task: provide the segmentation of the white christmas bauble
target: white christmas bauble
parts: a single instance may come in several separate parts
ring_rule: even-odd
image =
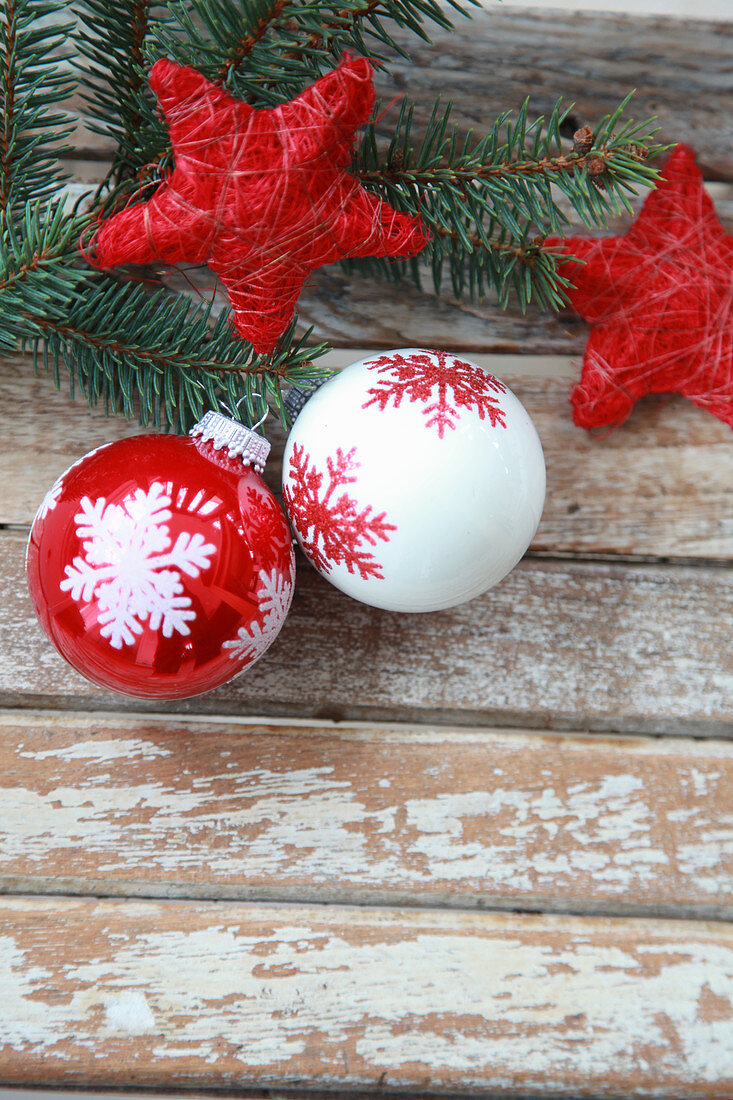
[[[447,608],[471,599],[498,583],[522,557],[539,524],[545,493],[545,467],[539,437],[525,408],[504,384],[475,363],[445,352],[411,348],[376,354],[353,364],[334,376],[310,397],[295,421],[284,452],[283,487],[285,506],[301,548],[320,573],[343,592],[367,604],[396,611],[425,612]]]

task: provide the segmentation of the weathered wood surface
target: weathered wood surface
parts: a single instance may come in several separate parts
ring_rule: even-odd
[[[100,692],[68,668],[45,641],[25,595],[22,530],[0,534],[0,705],[26,708],[0,717],[0,892],[35,894],[0,902],[0,1081],[51,1086],[237,1088],[359,1089],[531,1096],[725,1098],[733,1095],[733,931],[689,918],[730,916],[732,887],[731,744],[713,737],[733,735],[733,658],[730,644],[733,454],[730,430],[680,399],[648,401],[615,433],[593,440],[572,425],[566,400],[589,330],[577,317],[462,303],[404,286],[400,291],[332,269],[315,273],[300,302],[301,322],[341,349],[433,344],[471,354],[492,369],[491,351],[512,357],[500,368],[538,423],[548,463],[548,505],[530,557],[485,598],[447,613],[400,617],[352,603],[314,575],[301,558],[294,610],[273,652],[238,683],[154,715],[152,706]],[[413,60],[378,78],[385,103],[402,93],[417,101],[418,120],[443,88],[454,100],[456,121],[480,130],[502,110],[531,96],[534,113],[546,113],[559,95],[577,103],[569,128],[596,120],[636,85],[635,116],[659,115],[662,140],[694,145],[725,228],[733,230],[733,124],[728,104],[733,66],[731,26],[625,17],[518,11],[494,3],[428,48],[410,38]],[[14,411],[12,440],[0,443],[0,526],[26,527],[50,481],[85,450],[139,429],[72,404],[43,377],[29,382],[28,360],[0,367],[0,406]],[[82,137],[71,171],[77,193],[104,168],[105,147]],[[547,734],[552,729],[703,734],[708,740]],[[44,892],[121,895],[117,901],[40,897]],[[480,913],[483,906],[544,910],[546,915]],[[345,728],[326,719],[385,722]]]
[[[516,356],[496,361],[490,355],[480,359],[488,368],[502,375],[531,413],[542,439],[548,471],[548,490],[544,516],[531,549],[550,554],[618,555],[666,558],[733,560],[733,435],[726,425],[682,399],[648,399],[623,427],[599,439],[573,426],[568,400],[572,365],[565,359],[533,362],[534,373],[505,374],[505,367],[518,368]],[[13,409],[13,432],[0,441],[0,464],[6,475],[0,480],[0,524],[29,524],[46,491],[60,473],[85,452],[105,442],[141,431],[118,417],[107,419],[101,410],[88,411],[83,402],[72,403],[66,393],[57,393],[49,376],[33,377],[29,359],[5,360],[0,371],[0,407]],[[267,431],[275,447],[265,474],[274,490],[279,493],[283,433],[277,425]],[[340,359],[349,362],[348,352],[340,351]]]
[[[310,569],[300,557],[294,605],[279,638],[265,658],[242,677],[210,694],[165,706],[171,712],[266,715],[498,725],[712,735],[732,733],[733,663],[730,646],[733,578],[724,568],[614,565],[525,559],[499,586],[480,598],[449,611],[418,615],[392,614],[349,601]],[[5,705],[120,709],[117,697],[90,684],[72,671],[50,646],[37,623],[26,592],[23,564],[25,538],[6,533],[0,540],[0,580],[5,596],[0,612],[0,701]],[[143,701],[130,700],[130,710],[155,710]]]
[[[8,1083],[28,1079],[29,1062],[35,1066],[35,1082],[226,1087],[251,1084],[413,1088],[418,1090],[532,1092],[534,1096],[728,1098],[733,1087],[733,1054],[729,1040],[733,1015],[733,929],[719,924],[394,910],[207,903],[82,901],[17,898],[0,901],[0,956],[4,1009],[0,1017],[0,1077]]]
[[[0,722],[0,892],[285,899],[370,903],[707,916],[733,915],[733,745],[724,742],[564,736],[529,737],[526,733],[383,727],[348,729],[242,722],[185,722],[82,715],[5,714]]]
[[[697,150],[706,177],[733,181],[733,122],[729,111],[733,57],[733,31],[730,25],[651,18],[605,14],[560,13],[538,3],[535,11],[512,10],[511,6],[491,3],[466,21],[457,16],[453,33],[431,28],[432,47],[401,35],[410,52],[411,60],[390,62],[390,75],[382,78],[386,103],[400,92],[418,103],[417,120],[424,118],[439,91],[454,104],[454,118],[463,128],[473,127],[478,132],[510,105],[517,109],[529,95],[532,116],[548,115],[558,98],[575,104],[572,123],[592,125],[635,89],[630,113],[638,120],[656,116],[661,143],[687,142]]]

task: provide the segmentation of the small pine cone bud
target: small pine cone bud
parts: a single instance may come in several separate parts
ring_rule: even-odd
[[[627,154],[641,161],[646,160],[648,156],[648,150],[643,146],[633,143],[625,147],[624,150]]]
[[[532,245],[536,248],[541,249],[544,245],[545,241],[545,237],[540,235],[536,235],[532,241]]]
[[[606,166],[604,160],[598,156],[591,159],[588,165],[588,172],[591,177],[598,177],[604,174],[606,170]]]
[[[397,172],[401,170],[404,164],[404,155],[402,149],[396,149],[390,159],[385,166],[386,173],[393,172]]]
[[[578,155],[584,155],[588,153],[592,147],[593,143],[593,131],[587,126],[583,126],[574,133],[573,138],[573,152]]]

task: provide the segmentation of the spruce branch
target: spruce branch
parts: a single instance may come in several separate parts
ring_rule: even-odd
[[[272,406],[285,418],[281,389],[283,380],[298,382],[325,375],[316,362],[327,346],[308,347],[310,332],[296,340],[294,321],[270,356],[260,356],[232,330],[228,311],[213,320],[210,307],[195,304],[188,297],[92,271],[79,248],[80,237],[99,216],[99,205],[85,213],[69,212],[55,158],[71,128],[65,115],[51,108],[71,91],[72,78],[56,74],[54,57],[66,36],[66,26],[47,22],[62,6],[55,0],[6,0],[0,38],[4,107],[0,137],[0,185],[2,192],[0,247],[0,348],[8,352],[28,347],[60,386],[66,373],[72,391],[81,390],[92,404],[102,401],[108,411],[139,416],[141,422],[185,429],[208,408],[222,402],[234,417],[253,421]],[[151,9],[147,0],[113,6],[102,0],[84,0],[87,61],[92,64],[90,97],[99,129],[116,137],[119,149],[112,171],[124,182],[147,156],[146,140],[155,135],[152,119],[162,135],[143,67],[143,50]]]
[[[321,75],[345,49],[352,49],[370,57],[378,64],[385,60],[385,49],[407,56],[404,46],[397,43],[383,21],[408,29],[429,42],[424,23],[431,22],[448,30],[452,25],[439,0],[167,0],[165,17],[150,25],[155,48],[150,51],[150,58],[161,54],[195,67],[212,81],[224,83],[232,94],[257,106],[270,106],[295,96],[307,82]],[[452,8],[465,15],[465,6],[457,0],[450,0]],[[465,0],[470,5],[478,0]]]
[[[52,372],[57,386],[62,384],[62,366],[66,368],[73,397],[79,389],[91,404],[103,403],[107,412],[119,412],[129,418],[137,415],[141,423],[185,430],[208,409],[222,402],[234,417],[255,421],[268,409],[268,400],[279,412],[283,408],[281,386],[284,379],[294,382],[322,374],[313,361],[326,350],[325,345],[307,347],[310,332],[296,341],[293,324],[270,357],[255,356],[251,346],[232,333],[228,310],[211,323],[211,307],[195,304],[185,295],[173,295],[162,289],[152,294],[141,284],[125,283],[86,269],[78,271],[75,292],[64,308],[54,311],[45,302],[43,310],[27,295],[15,325],[14,335],[33,351],[34,361]]]
[[[79,7],[81,16],[77,37],[79,53],[84,60],[81,70],[85,103],[89,111],[87,123],[94,132],[114,140],[116,147],[109,170],[97,193],[96,202],[105,197],[103,209],[106,213],[138,184],[151,163],[156,165],[155,179],[162,173],[170,156],[166,129],[158,114],[154,97],[148,86],[145,58],[145,46],[154,12],[153,0],[125,0],[112,4],[105,0],[80,0]]]
[[[286,6],[286,0],[273,0],[267,10],[261,14],[253,28],[237,41],[225,61],[221,64],[217,74],[217,82],[225,84],[231,69],[237,70],[251,54],[254,48],[281,16]]]
[[[62,197],[48,205],[28,203],[22,222],[0,238],[0,349],[9,352],[29,346],[37,363],[42,362],[60,388],[65,368],[72,394],[81,391],[92,405],[102,401],[107,411],[139,417],[141,423],[185,429],[208,408],[223,402],[232,415],[252,422],[261,418],[269,403],[284,417],[281,383],[325,376],[315,361],[327,350],[326,344],[308,348],[309,333],[296,341],[294,321],[271,356],[258,356],[232,329],[228,310],[212,322],[211,307],[195,304],[188,295],[150,289],[144,284],[123,281],[89,269],[78,249],[79,236],[90,223],[87,215],[67,216]]]
[[[561,127],[572,107],[557,103],[546,123],[541,117],[529,123],[527,100],[514,119],[509,112],[502,114],[483,138],[462,134],[450,122],[450,105],[443,111],[437,101],[417,148],[412,143],[414,107],[403,103],[385,155],[381,153],[375,122],[368,127],[354,163],[354,174],[398,209],[421,216],[433,239],[420,258],[432,271],[436,291],[440,289],[445,263],[450,267],[454,293],[481,296],[490,285],[497,290],[502,307],[512,287],[524,309],[532,298],[547,309],[564,305],[567,282],[557,275],[558,250],[544,248],[544,238],[551,234],[561,235],[569,219],[559,200],[560,194],[586,225],[605,225],[609,214],[631,208],[628,195],[653,182],[657,174],[648,160],[662,148],[654,144],[649,122],[623,121],[630,96],[568,150],[561,136]],[[399,281],[409,269],[403,263],[390,274]]]
[[[58,156],[69,148],[66,142],[73,130],[73,125],[68,115],[58,107],[69,98],[74,86],[73,76],[63,70],[64,52],[70,26],[64,23],[46,27],[42,21],[51,19],[67,7],[61,0],[3,0],[0,9],[0,71],[2,75],[0,130],[0,230],[11,223],[28,201],[46,201],[55,192],[64,176],[58,165]]]

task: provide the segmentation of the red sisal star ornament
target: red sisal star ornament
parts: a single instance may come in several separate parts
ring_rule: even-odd
[[[647,393],[680,392],[733,427],[733,239],[721,227],[690,148],[678,144],[665,165],[655,191],[650,193],[630,230],[622,236],[601,239],[573,238],[553,242],[585,261],[584,266],[568,262],[559,269],[576,286],[567,293],[573,306],[593,327],[586,347],[581,378],[571,396],[575,424],[587,428],[618,425],[627,418],[636,400]]]
[[[106,269],[124,263],[207,263],[227,288],[237,329],[261,354],[270,352],[292,318],[307,272],[343,258],[372,256],[409,257],[420,251],[427,242],[419,218],[402,214],[364,189],[347,171],[356,131],[369,118],[375,99],[371,65],[366,59],[348,56],[296,98],[271,109],[258,109],[233,98],[193,69],[162,59],[151,68],[150,82],[170,129],[176,169],[148,202],[126,208],[102,225],[95,239],[95,263]]]

